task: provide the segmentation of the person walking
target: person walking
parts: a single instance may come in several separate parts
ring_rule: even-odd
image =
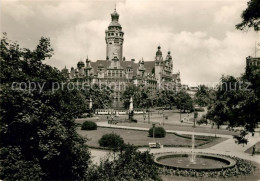
[[[252,155],[253,157],[255,153],[255,149],[256,149],[254,144],[252,151]]]

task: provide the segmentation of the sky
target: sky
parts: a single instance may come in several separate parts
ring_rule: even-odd
[[[173,59],[173,71],[176,72],[180,71],[182,83],[187,84],[205,84],[218,82],[222,75],[228,75],[239,76],[244,72],[245,64],[245,60],[247,56],[255,56],[255,43],[260,42],[260,38],[258,34],[252,30],[246,31],[240,31],[235,29],[235,25],[241,22],[240,14],[247,6],[247,0],[121,0],[114,1],[108,0],[1,0],[1,32],[6,32],[9,39],[16,41],[23,47],[34,49],[41,37],[49,37],[54,50],[54,54],[52,58],[44,61],[48,64],[57,67],[58,69],[74,67],[80,59],[84,61],[88,57],[92,62],[100,59],[105,60],[106,56],[105,31],[111,21],[110,14],[114,11],[115,5],[118,13],[120,14],[119,21],[123,28],[125,41],[124,41],[123,56],[128,60],[134,59],[138,61],[143,57],[144,61],[153,61],[159,44],[165,58],[170,49]],[[256,55],[259,56],[260,52],[259,50]]]

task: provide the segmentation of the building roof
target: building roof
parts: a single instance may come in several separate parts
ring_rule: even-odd
[[[145,69],[147,73],[152,73],[152,69],[155,67],[155,61],[145,61],[144,64]]]
[[[119,21],[113,21],[108,25],[110,26],[114,26],[121,27],[121,25],[117,22]]]
[[[101,65],[103,65],[104,68],[106,68],[110,66],[111,62],[112,61],[102,60],[98,60],[95,62],[90,62],[92,69],[93,67],[94,75],[98,74],[97,73],[98,67]]]
[[[104,67],[106,70],[110,66],[112,62],[111,61],[103,60],[98,60],[95,62],[90,62],[91,66],[93,69],[94,75],[96,75],[98,71],[98,67]],[[120,65],[123,69],[132,68],[133,70],[133,75],[137,75],[138,67],[139,69],[139,64],[132,61],[119,61]],[[152,73],[152,70],[155,66],[155,62],[153,61],[145,61],[144,64],[145,69],[146,73]]]
[[[136,63],[132,61],[120,61],[120,65],[125,69],[130,66],[131,67],[133,68],[133,75],[137,75],[137,70],[139,66],[138,63]]]

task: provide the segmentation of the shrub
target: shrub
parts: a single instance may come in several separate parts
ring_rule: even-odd
[[[136,119],[132,119],[131,122],[136,123],[137,123],[137,120]]]
[[[96,130],[97,128],[97,124],[94,122],[90,121],[86,121],[82,124],[81,129],[82,130]]]
[[[200,112],[204,112],[206,110],[203,108],[195,108],[194,111]]]
[[[154,130],[154,137],[156,138],[160,138],[165,137],[166,133],[165,129],[162,127],[155,127]],[[152,137],[153,137],[153,128],[150,128],[149,131],[149,136]]]
[[[101,137],[99,141],[99,145],[103,147],[106,147],[117,150],[123,147],[124,146],[124,142],[123,138],[118,135],[114,133],[110,133],[112,134],[106,134]]]
[[[201,118],[201,119],[197,121],[198,126],[199,125],[204,124],[208,124],[207,119],[204,117]]]
[[[137,148],[131,145],[126,145],[122,151],[122,152],[118,154],[118,159],[111,161],[108,159],[102,160],[99,166],[92,166],[88,171],[86,175],[86,180],[94,180],[98,181],[109,180],[141,180],[139,181],[146,180],[154,180],[158,181],[162,180],[160,177],[158,167],[155,165],[153,156],[147,151],[141,152],[137,150]]]

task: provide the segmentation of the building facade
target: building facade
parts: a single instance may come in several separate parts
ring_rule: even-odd
[[[246,59],[246,66],[249,67],[257,67],[259,70],[260,66],[260,57],[254,57],[248,56]]]
[[[145,61],[142,59],[137,62],[133,59],[127,61],[123,56],[123,52],[124,32],[122,31],[122,27],[119,23],[119,14],[115,11],[111,15],[111,22],[105,32],[106,52],[106,60],[91,61],[88,57],[85,62],[79,61],[76,68],[72,67],[70,71],[65,68],[63,71],[67,74],[70,81],[74,81],[79,80],[87,82],[90,84],[106,85],[113,89],[114,107],[122,107],[122,98],[121,100],[122,93],[128,85],[132,84],[137,86],[141,86],[149,89],[153,92],[164,89],[170,89],[178,91],[181,87],[180,72],[173,74],[173,61],[170,50],[167,54],[165,58],[163,58],[163,54],[159,45],[153,61]]]

